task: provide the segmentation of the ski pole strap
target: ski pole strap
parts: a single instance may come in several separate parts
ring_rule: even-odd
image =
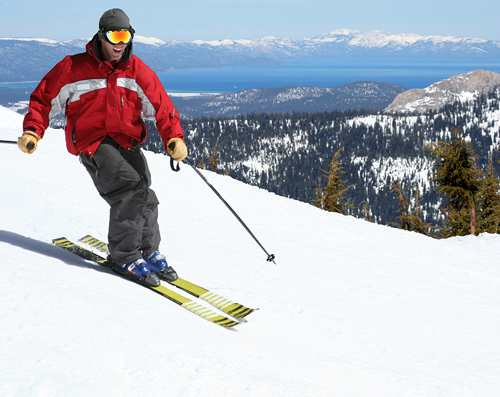
[[[174,163],[175,161],[171,156],[170,160],[170,164],[171,168],[174,172],[176,172],[180,171],[179,161],[176,166]]]
[[[227,202],[219,193],[208,181],[197,168],[194,164],[189,157],[184,158],[193,169],[205,182],[233,214],[237,218],[240,223],[252,237],[261,248],[267,255],[267,261],[275,263],[275,254],[269,254],[263,246],[248,227],[239,216]]]
[[[170,160],[170,164],[172,171],[176,172],[180,171],[180,170],[179,161],[175,167],[174,161],[175,161],[171,156]],[[167,147],[171,150],[174,150],[176,145],[174,140],[174,142],[170,143],[171,144]]]

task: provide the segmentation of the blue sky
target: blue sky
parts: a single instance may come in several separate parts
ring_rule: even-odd
[[[358,30],[364,32],[378,30],[394,33],[415,33],[425,35],[445,35],[475,37],[500,41],[500,0],[446,0],[442,1],[382,0],[375,1],[359,0],[304,0],[298,1],[264,0],[241,1],[235,0],[124,0],[120,1],[106,0],[0,0],[0,37],[40,37],[63,41],[90,37],[97,31],[98,21],[103,12],[111,8],[122,8],[129,16],[138,35],[160,38],[165,41],[178,40],[182,41],[236,39],[253,39],[267,35],[291,38],[309,38],[338,29]]]

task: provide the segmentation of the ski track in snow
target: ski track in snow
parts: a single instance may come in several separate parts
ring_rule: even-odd
[[[166,299],[50,244],[53,238],[65,236],[74,241],[88,233],[106,241],[108,209],[77,158],[66,152],[62,130],[49,130],[33,155],[22,154],[15,145],[0,145],[0,168],[2,172],[0,247],[2,277],[0,281],[0,396],[15,396],[409,396],[497,396],[500,389],[500,266],[500,235],[486,235],[438,240],[345,216],[324,212],[304,203],[284,198],[220,175],[202,171],[207,178],[236,211],[270,253],[276,254],[276,265],[268,263],[264,253],[202,180],[185,164],[179,173],[170,172],[168,157],[146,153],[153,176],[153,186],[160,200],[161,249],[181,276],[230,299],[259,309],[233,332],[211,324]],[[0,128],[2,139],[18,139],[23,117],[0,106]]]

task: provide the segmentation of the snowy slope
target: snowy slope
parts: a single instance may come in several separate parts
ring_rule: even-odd
[[[204,174],[246,222],[267,249],[276,255],[277,266],[266,262],[264,253],[197,175],[186,165],[178,174],[169,170],[168,157],[147,153],[161,207],[162,250],[181,276],[238,302],[260,309],[233,332],[205,321],[156,294],[49,244],[52,238],[64,236],[74,240],[90,232],[104,240],[107,232],[107,208],[76,158],[66,152],[62,130],[49,130],[34,155],[24,155],[13,145],[0,145],[2,192],[0,200],[0,396],[424,396],[497,396],[500,389],[500,266],[500,235],[489,235],[438,240],[344,216],[324,212],[309,205],[278,196],[213,173]],[[3,139],[17,139],[21,126],[21,115],[0,107],[0,134]]]

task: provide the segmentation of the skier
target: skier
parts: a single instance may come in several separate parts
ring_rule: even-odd
[[[132,53],[132,43],[135,32],[123,10],[115,8],[105,12],[100,19],[98,31],[86,47],[86,52],[66,57],[45,76],[31,95],[29,109],[23,124],[23,134],[18,141],[19,148],[26,153],[33,153],[49,125],[50,119],[65,110],[66,125],[65,129],[66,145],[69,152],[78,156],[90,175],[99,193],[110,206],[110,212],[108,236],[110,255],[109,259],[113,266],[128,272],[149,285],[158,286],[160,282],[158,276],[171,281],[177,280],[177,274],[159,251],[160,235],[158,220],[158,200],[151,187],[151,175],[145,158],[140,148],[146,138],[146,127],[141,115],[148,119],[154,120],[167,150],[173,159],[180,162],[188,155],[178,113],[154,72]]]

